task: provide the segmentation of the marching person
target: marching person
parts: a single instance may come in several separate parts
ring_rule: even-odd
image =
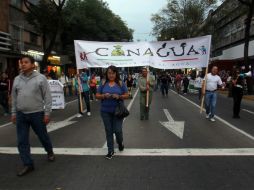
[[[96,98],[101,100],[101,116],[105,127],[106,137],[107,141],[108,153],[105,158],[108,159],[112,159],[112,158],[114,154],[114,140],[113,136],[115,133],[116,137],[116,140],[118,145],[119,151],[123,151],[124,149],[123,138],[122,126],[123,122],[123,118],[119,118],[114,115],[115,111],[117,104],[118,106],[118,101],[123,101],[123,100],[128,98],[129,97],[127,88],[125,84],[120,80],[120,76],[118,71],[116,67],[115,66],[111,66],[107,68],[106,73],[106,80],[102,82],[98,89],[96,96]]]
[[[87,116],[91,116],[90,98],[90,91],[88,83],[89,81],[87,73],[85,69],[84,70],[80,75],[80,80],[82,88],[82,98],[84,98],[86,105],[87,112]]]
[[[9,103],[8,103],[10,91],[10,80],[8,79],[8,75],[6,73],[2,73],[0,77],[0,106],[1,104],[4,110],[4,116],[8,116],[9,114]]]
[[[184,87],[183,92],[183,94],[187,94],[188,90],[189,83],[189,79],[188,79],[187,75],[184,75],[183,81],[182,82]]]
[[[205,84],[203,81],[202,90],[202,94],[205,95],[206,113],[206,118],[213,122],[215,122],[214,115],[215,117],[215,111],[217,100],[217,90],[218,86],[221,86],[224,90],[224,84],[221,79],[220,76],[216,75],[218,74],[218,68],[217,66],[213,66],[210,74],[209,72],[206,77],[206,86],[203,85]]]
[[[180,94],[181,89],[182,85],[182,76],[180,72],[176,75],[175,79],[175,83],[176,89],[178,94]]]
[[[129,97],[132,98],[132,91],[133,83],[133,79],[131,74],[129,74],[127,80],[126,79],[126,84],[128,89]]]
[[[198,96],[199,100],[201,100],[202,94],[202,86],[204,78],[203,74],[201,72],[195,80],[195,88],[199,89],[198,90]]]
[[[20,75],[15,78],[12,90],[12,122],[16,124],[17,133],[18,149],[22,162],[23,160],[24,168],[16,175],[23,176],[34,170],[34,164],[31,155],[29,141],[29,132],[30,126],[38,137],[45,150],[47,154],[48,161],[54,161],[55,157],[53,151],[52,144],[49,136],[47,132],[46,126],[50,121],[50,116],[52,101],[49,85],[45,76],[35,71],[34,70],[35,66],[35,62],[33,57],[26,55],[21,58],[21,71]]]
[[[161,76],[160,78],[159,76],[159,78],[161,85],[161,91],[163,98],[164,96],[168,97],[169,80],[169,79],[168,75],[164,72]]]
[[[69,79],[68,78],[64,73],[65,72],[62,72],[60,77],[59,80],[63,85],[64,94],[66,97],[67,93],[67,91],[66,93]]]
[[[153,89],[155,84],[155,80],[154,77],[149,75],[149,79],[147,81],[147,75],[148,73],[147,68],[144,67],[142,70],[142,74],[140,78],[139,79],[138,83],[140,90],[140,120],[148,120],[149,118],[149,113],[150,105],[152,101]],[[146,106],[147,98],[147,93],[149,90],[149,96],[148,107]]]
[[[239,70],[235,70],[232,77],[232,87],[233,105],[233,117],[234,119],[238,119],[240,118],[239,113],[240,115],[240,111],[241,103],[243,95],[244,81],[244,77],[241,75],[240,74]]]

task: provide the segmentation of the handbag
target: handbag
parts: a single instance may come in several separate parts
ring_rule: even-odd
[[[116,107],[115,112],[115,116],[122,119],[123,118],[127,117],[129,115],[129,111],[128,110],[125,106],[123,101],[118,101],[118,105]]]

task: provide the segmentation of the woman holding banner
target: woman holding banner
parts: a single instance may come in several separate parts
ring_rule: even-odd
[[[120,76],[118,71],[116,67],[114,66],[110,66],[106,71],[106,80],[102,82],[98,89],[96,96],[96,98],[102,100],[101,103],[101,115],[105,128],[107,142],[108,150],[108,154],[106,155],[106,159],[112,159],[112,158],[114,154],[114,140],[113,136],[115,132],[116,138],[116,140],[118,144],[119,151],[123,151],[124,150],[123,139],[123,134],[122,130],[123,118],[118,118],[120,117],[115,116],[115,112],[116,108],[119,103],[119,101],[122,101],[129,98],[128,91],[126,86],[125,83],[120,80]]]
[[[148,120],[149,118],[149,111],[150,105],[152,101],[153,89],[155,84],[155,80],[152,76],[148,75],[148,71],[147,68],[144,67],[142,70],[142,75],[139,79],[138,83],[140,90],[140,120]]]

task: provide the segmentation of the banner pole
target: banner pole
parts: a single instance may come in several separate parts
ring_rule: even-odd
[[[148,90],[147,88],[146,99],[146,108],[148,108],[149,107],[149,103],[150,89]],[[146,85],[147,85],[149,81],[150,83],[149,77],[150,79],[150,75],[149,66],[147,68],[147,74]]]
[[[207,65],[205,73],[205,79],[203,83],[202,87],[201,91],[202,89],[202,97],[200,109],[200,114],[202,114],[204,105],[205,95],[206,85],[207,81],[208,67]]]
[[[82,94],[81,90],[82,86],[81,88],[80,74],[78,68],[77,71],[78,79],[77,77],[78,81],[78,87],[79,97],[79,101],[80,105],[79,103],[80,107],[81,113],[83,112],[83,107]]]

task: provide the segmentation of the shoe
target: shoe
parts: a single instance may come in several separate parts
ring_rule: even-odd
[[[140,120],[143,121],[144,119],[144,117],[141,117]]]
[[[213,122],[217,121],[213,118],[210,118],[211,123],[212,122]]]
[[[87,111],[87,109],[86,109],[82,111],[82,113],[86,113]]]
[[[207,114],[206,117],[206,119],[209,119],[210,118],[210,114]]]
[[[83,115],[79,113],[79,115],[78,113],[76,117],[78,118],[83,117]]]
[[[87,116],[91,116],[91,112],[87,112]]]
[[[119,151],[123,151],[124,149],[124,144],[122,143],[121,145],[120,143],[118,147]]]
[[[24,166],[24,167],[21,171],[17,173],[17,176],[21,177],[33,171],[34,171],[34,166]]]
[[[55,157],[54,153],[48,153],[48,157],[47,155],[48,159],[49,162],[54,162],[55,161]]]
[[[233,116],[234,119],[240,119],[240,118],[239,114],[238,116]]]
[[[111,160],[113,158],[114,154],[114,152],[109,152],[105,157],[106,159]]]

